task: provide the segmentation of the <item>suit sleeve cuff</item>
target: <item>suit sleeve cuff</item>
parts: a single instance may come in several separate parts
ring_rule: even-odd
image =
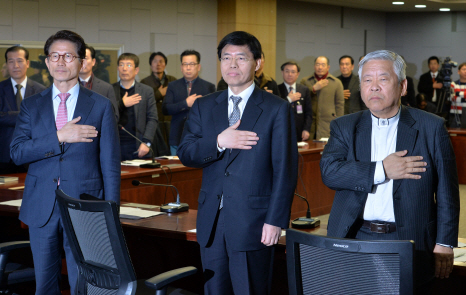
[[[449,245],[438,243],[435,244],[445,247],[452,248],[453,250],[454,247]]]
[[[289,102],[290,103],[294,102],[287,96],[287,99]]]

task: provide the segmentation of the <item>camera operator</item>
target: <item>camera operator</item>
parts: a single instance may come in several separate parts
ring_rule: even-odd
[[[453,128],[466,127],[466,123],[461,124],[464,119],[462,119],[462,108],[466,106],[465,94],[466,88],[466,62],[464,62],[458,66],[458,72],[460,79],[456,81],[451,83],[451,88],[452,90],[450,98],[451,103],[449,121],[449,126]]]

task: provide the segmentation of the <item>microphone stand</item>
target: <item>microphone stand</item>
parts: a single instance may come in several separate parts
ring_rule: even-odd
[[[306,213],[306,217],[300,217],[295,219],[291,222],[292,228],[305,229],[316,228],[314,227],[320,226],[320,219],[316,218],[311,218],[310,207],[310,206],[306,198],[296,193],[294,194],[305,201],[306,201],[307,205],[308,208]]]
[[[137,180],[133,180],[132,183],[133,186],[137,186],[141,184],[147,185],[158,186],[170,187],[175,189],[177,193],[177,195],[176,202],[172,203],[164,204],[160,207],[160,211],[163,212],[172,213],[176,213],[186,211],[190,210],[189,209],[189,205],[186,203],[180,203],[179,191],[178,190],[175,186],[171,185],[162,184],[148,183],[141,182]]]
[[[139,142],[145,145],[149,148],[151,155],[152,163],[147,163],[139,165],[140,168],[158,168],[162,165],[154,160],[154,153],[152,148],[148,146],[142,141],[127,130],[121,125],[118,125],[119,128],[134,138]]]

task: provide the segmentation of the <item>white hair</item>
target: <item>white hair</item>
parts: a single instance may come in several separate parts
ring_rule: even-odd
[[[393,62],[393,68],[398,78],[399,83],[406,79],[406,64],[402,57],[396,53],[388,50],[379,50],[367,54],[359,63],[359,67],[358,72],[360,78],[362,74],[362,68],[365,63],[371,60],[388,60]]]

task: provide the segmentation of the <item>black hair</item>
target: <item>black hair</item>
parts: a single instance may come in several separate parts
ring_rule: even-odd
[[[284,71],[285,67],[289,65],[295,65],[297,67],[297,71],[300,72],[300,68],[298,64],[296,62],[288,61],[281,65],[281,70]]]
[[[83,38],[78,34],[74,32],[67,30],[61,30],[56,33],[48,38],[44,46],[44,52],[46,56],[48,56],[50,52],[49,51],[50,47],[55,41],[64,40],[74,43],[76,46],[78,56],[81,60],[85,58],[86,50],[86,45]]]
[[[322,57],[326,59],[327,61],[327,65],[331,64],[330,63],[329,58],[325,56],[318,56],[317,58],[316,56],[314,63],[316,63],[317,59],[320,57]]]
[[[25,47],[16,45],[8,48],[5,53],[5,61],[9,60],[8,59],[7,54],[10,52],[18,52],[22,50],[25,52],[25,59],[28,60],[29,60],[29,52]]]
[[[151,54],[149,58],[149,65],[151,65],[153,60],[157,55],[163,57],[164,61],[165,59],[165,63],[167,66],[167,57],[161,52],[155,52]]]
[[[132,60],[134,63],[136,69],[139,65],[139,60],[138,56],[132,53],[124,53],[120,55],[117,61],[117,65],[119,65],[120,61],[123,60]]]
[[[436,60],[438,64],[439,62],[440,64],[439,58],[436,56],[433,56],[429,57],[428,61],[428,65],[429,65],[431,60]]]
[[[340,57],[339,62],[340,65],[342,59],[347,58],[349,58],[351,60],[351,64],[354,65],[354,60],[351,56],[347,55],[342,55],[344,56]]]
[[[86,51],[87,49],[90,50],[91,54],[91,58],[94,59],[96,58],[96,54],[95,50],[92,46],[88,45],[86,45]]]
[[[184,56],[195,55],[197,59],[197,63],[200,63],[201,57],[200,58],[200,53],[194,50],[186,50],[182,52],[180,56],[180,59],[181,63]]]
[[[217,50],[218,58],[220,59],[223,48],[227,45],[233,45],[240,46],[247,45],[252,54],[255,60],[261,59],[262,48],[260,43],[256,37],[249,33],[242,31],[235,31],[230,33],[223,38],[218,45]]]

